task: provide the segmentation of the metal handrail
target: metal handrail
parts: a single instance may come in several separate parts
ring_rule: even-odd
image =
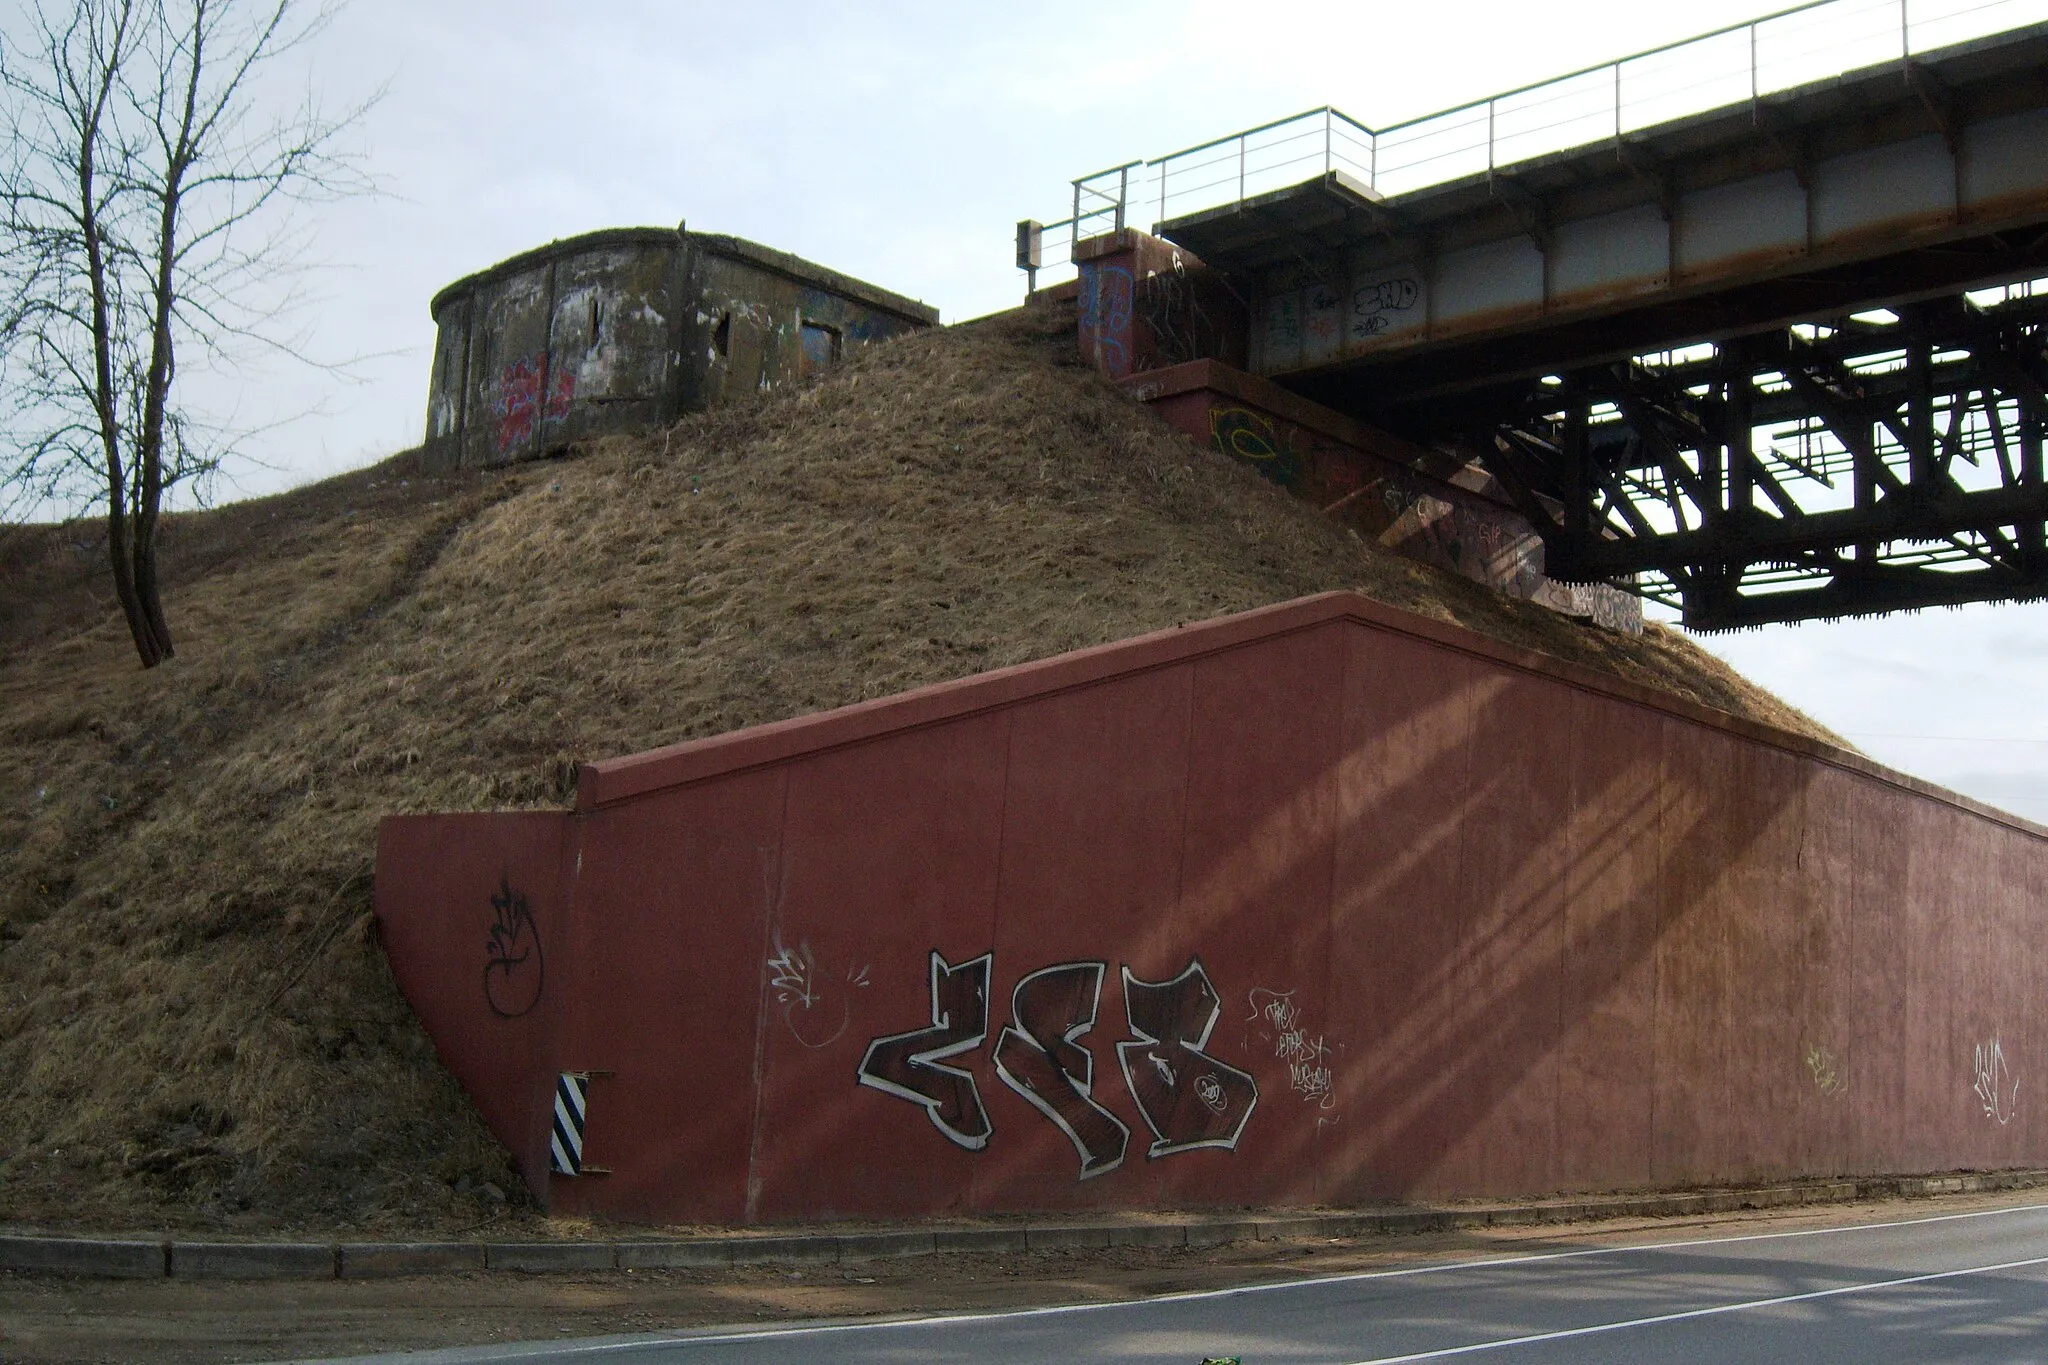
[[[1132,201],[1157,202],[1156,229],[1173,199],[1200,198],[1182,213],[1244,203],[1256,185],[1282,189],[1273,176],[1319,159],[1324,173],[1347,169],[1376,194],[1385,178],[1432,167],[1404,189],[1415,189],[1484,170],[1489,176],[1532,157],[1621,138],[1633,128],[1739,103],[1728,99],[1697,104],[1687,96],[1746,78],[1747,98],[1753,106],[1767,94],[1815,79],[1811,60],[1820,54],[1885,41],[1902,64],[1929,46],[1915,47],[1915,34],[1963,23],[1969,33],[1949,33],[1934,44],[1935,48],[2048,20],[2048,0],[1809,0],[1764,15],[1375,129],[1327,104],[1155,157],[1110,168],[1072,181],[1073,228],[1077,241],[1085,225],[1102,218],[1123,229]],[[1747,71],[1731,68],[1675,86],[1665,81],[1634,107],[1657,109],[1651,121],[1630,123],[1624,77],[1631,67],[1747,33]],[[1884,15],[1884,27],[1845,33],[1839,22],[1828,29],[1833,41],[1787,53],[1762,50],[1759,34],[1789,19],[1828,12],[1842,17]],[[1595,103],[1589,90],[1569,91],[1563,87],[1605,75],[1612,90]],[[1321,149],[1274,160],[1274,150],[1321,135]],[[1425,148],[1428,154],[1392,164],[1382,152]],[[1293,125],[1300,131],[1255,146],[1255,140]],[[1187,178],[1215,168],[1230,169],[1189,186]],[[1968,22],[1995,11],[2005,12],[1999,23]],[[1561,113],[1565,101],[1579,101],[1586,113]],[[1568,131],[1580,125],[1598,133],[1573,140]],[[1232,149],[1190,165],[1185,159],[1219,149]],[[1517,118],[1539,112],[1544,121],[1525,126]],[[1432,146],[1443,138],[1463,138],[1449,146]],[[1809,32],[1823,27],[1809,22],[1798,27]],[[1470,165],[1441,166],[1463,157]],[[1484,138],[1474,136],[1483,117]],[[1517,105],[1533,94],[1547,97]]]

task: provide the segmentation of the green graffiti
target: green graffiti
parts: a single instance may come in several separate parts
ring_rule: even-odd
[[[1299,453],[1269,418],[1244,408],[1220,407],[1209,410],[1212,445],[1222,453],[1249,462],[1268,478],[1285,486],[1292,486],[1300,477],[1302,462]]]

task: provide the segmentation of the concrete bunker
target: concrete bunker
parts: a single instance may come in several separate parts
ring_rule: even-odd
[[[737,237],[690,232],[679,227],[609,229],[548,243],[457,281],[436,294],[430,305],[438,330],[430,384],[424,458],[430,469],[499,465],[549,454],[582,437],[645,427],[754,391],[820,374],[860,347],[938,323],[937,309],[808,261]]]

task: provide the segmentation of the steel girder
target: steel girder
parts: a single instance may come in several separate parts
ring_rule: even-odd
[[[1493,426],[1480,454],[1545,540],[1547,574],[1562,581],[1615,583],[1680,609],[1688,627],[1711,630],[2048,594],[2048,484],[2043,475],[2044,432],[2048,432],[2048,287],[2010,286],[1762,332],[1567,372],[1494,394],[1484,410]]]

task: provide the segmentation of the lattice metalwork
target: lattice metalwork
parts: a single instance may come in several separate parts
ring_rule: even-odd
[[[2044,433],[2048,433],[2048,281],[2036,281],[1784,328],[1549,376],[1507,400],[1484,458],[1544,536],[1548,573],[1561,580],[1615,582],[1682,611],[1686,625],[1709,630],[2048,594],[2048,486],[2043,474]]]

